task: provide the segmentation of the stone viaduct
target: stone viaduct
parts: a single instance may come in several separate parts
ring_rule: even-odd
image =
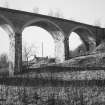
[[[9,71],[11,75],[12,75],[21,71],[22,69],[22,32],[24,29],[25,28],[29,26],[37,26],[42,28],[48,31],[52,36],[54,40],[55,44],[55,56],[56,62],[62,62],[65,60],[69,59],[69,37],[72,31],[78,34],[83,41],[89,51],[91,51],[103,40],[105,36],[105,32],[104,28],[101,28],[85,24],[77,22],[64,19],[47,16],[38,14],[32,13],[16,10],[8,9],[4,8],[0,8],[0,26],[8,33],[10,40],[10,54],[9,58],[10,62]]]

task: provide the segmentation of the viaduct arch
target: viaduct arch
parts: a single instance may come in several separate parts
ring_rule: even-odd
[[[78,26],[74,28],[70,31],[69,38],[72,32],[73,32],[77,33],[85,45],[88,52],[90,52],[90,53],[95,49],[96,45],[96,38],[92,31],[87,28],[87,27]],[[70,54],[69,53],[69,55],[70,55]]]
[[[26,23],[22,28],[21,32],[22,34],[23,29],[29,26],[38,26],[44,29],[49,32],[52,36],[54,40],[55,46],[55,56],[56,60],[55,58],[56,62],[63,62],[65,58],[64,55],[65,57],[64,52],[64,42],[63,44],[64,38],[64,34],[62,30],[63,29],[59,29],[61,28],[52,22],[48,20],[44,19],[35,19],[33,20],[32,20]]]
[[[13,55],[10,59],[10,60],[12,63],[10,65],[10,69],[9,71],[11,75],[18,73],[22,71],[22,32],[25,27],[32,26],[38,26],[48,31],[52,36],[55,42],[55,48],[56,62],[62,62],[65,60],[69,59],[69,45],[68,40],[71,32],[74,32],[78,34],[84,42],[87,47],[88,50],[91,51],[105,38],[105,29],[103,28],[96,27],[94,26],[81,23],[64,19],[48,16],[32,13],[16,10],[8,9],[4,8],[0,8],[0,24],[4,30],[5,29],[8,30],[10,39],[10,52],[14,54],[11,55]],[[92,47],[90,43],[94,44],[93,45]],[[11,46],[13,45],[14,47]]]

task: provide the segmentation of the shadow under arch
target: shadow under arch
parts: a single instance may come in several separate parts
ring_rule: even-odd
[[[8,34],[9,38],[9,59],[8,57],[9,61],[9,76],[13,76],[14,72],[15,62],[15,27],[14,26],[9,19],[4,16],[0,14],[0,21],[1,19],[0,23],[0,27]]]
[[[57,63],[63,62],[65,60],[64,47],[64,34],[62,30],[59,28],[61,27],[59,27],[54,23],[48,20],[44,19],[36,19],[32,20],[26,23],[23,27],[21,31],[21,34],[24,29],[25,28],[29,26],[37,26],[42,28],[49,32],[52,36],[54,40],[55,46],[55,59]]]
[[[88,53],[90,53],[95,49],[96,45],[96,39],[92,31],[87,28],[88,27],[80,26],[76,26],[78,27],[74,27],[69,33],[68,39],[69,38],[71,33],[74,32],[78,35],[85,45]],[[70,57],[70,54],[69,55]]]

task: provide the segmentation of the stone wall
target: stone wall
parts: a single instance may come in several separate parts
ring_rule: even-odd
[[[0,85],[0,104],[3,105],[104,105],[105,103],[105,87],[98,87],[94,86],[90,87],[76,87],[72,86],[68,87],[34,87],[18,86],[19,87],[15,86]]]

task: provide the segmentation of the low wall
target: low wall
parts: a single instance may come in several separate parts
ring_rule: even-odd
[[[0,104],[3,105],[105,105],[105,74],[104,70],[97,70],[95,71],[84,71],[66,72],[52,73],[47,72],[41,73],[43,72],[31,72],[17,75],[13,77],[1,77],[0,80]]]
[[[0,104],[3,105],[105,105],[105,87],[95,87],[97,86],[89,87],[72,87],[74,86],[68,87],[32,87],[16,86],[12,86],[0,85]]]

